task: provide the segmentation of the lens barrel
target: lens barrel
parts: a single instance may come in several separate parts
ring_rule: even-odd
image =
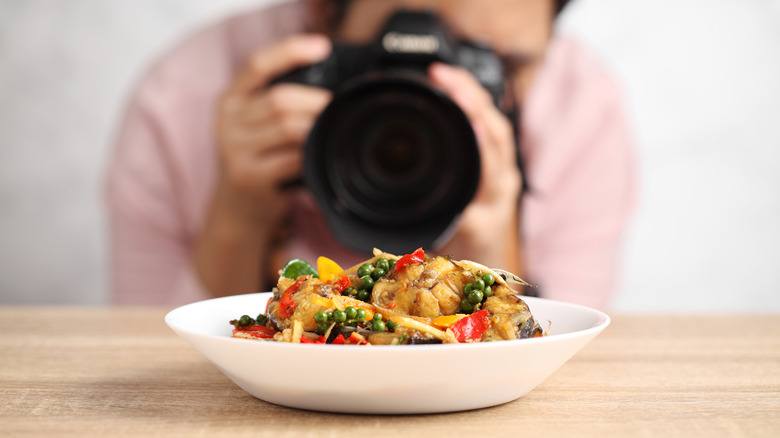
[[[421,246],[430,248],[446,236],[460,214],[476,193],[480,176],[480,157],[476,138],[467,117],[451,99],[430,85],[423,73],[410,70],[383,70],[370,73],[347,83],[335,94],[331,103],[319,117],[307,141],[304,151],[304,179],[317,200],[331,229],[340,241],[356,250],[365,252],[377,247],[390,252],[403,253]]]

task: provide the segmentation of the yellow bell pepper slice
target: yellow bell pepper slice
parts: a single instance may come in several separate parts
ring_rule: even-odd
[[[466,314],[456,314],[452,315],[440,316],[431,321],[432,325],[433,325],[441,329],[445,329],[451,327],[455,323],[461,319],[467,316]]]
[[[327,309],[334,307],[334,304],[332,300],[327,298],[322,297],[315,294],[311,294],[310,296],[310,300],[315,303]]]
[[[334,280],[337,274],[338,274],[344,270],[334,261],[324,256],[320,256],[317,260],[317,266],[319,279],[324,283],[328,283]]]

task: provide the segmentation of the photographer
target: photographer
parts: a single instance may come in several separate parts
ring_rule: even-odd
[[[616,91],[608,78],[577,45],[552,35],[553,22],[560,4],[550,0],[451,0],[429,1],[373,0],[311,0],[286,3],[228,20],[181,44],[149,72],[129,107],[108,177],[107,197],[112,225],[115,300],[120,303],[182,303],[212,296],[268,290],[282,264],[294,256],[312,261],[323,254],[346,266],[367,256],[346,248],[331,232],[309,190],[286,184],[301,177],[303,147],[318,117],[333,99],[331,90],[297,83],[273,83],[279,75],[326,59],[334,48],[330,39],[362,44],[372,40],[389,16],[402,7],[412,10],[431,8],[461,38],[488,42],[504,63],[507,90],[520,105],[520,140],[525,176],[516,163],[517,140],[510,120],[468,70],[436,61],[426,70],[431,84],[454,101],[469,120],[479,147],[479,186],[445,242],[429,251],[508,270],[540,285],[541,296],[604,307],[615,284],[617,250],[632,196],[628,141]]]

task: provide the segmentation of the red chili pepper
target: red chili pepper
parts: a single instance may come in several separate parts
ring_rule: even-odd
[[[397,308],[397,303],[394,301],[390,301],[386,306],[387,309],[393,309]]]
[[[405,268],[410,265],[423,262],[425,254],[422,248],[419,248],[412,253],[403,256],[395,263],[394,273],[398,273]]]
[[[464,342],[469,339],[475,339],[480,338],[485,331],[490,327],[490,322],[488,310],[483,309],[467,317],[461,319],[452,325],[451,329],[458,342]]]
[[[326,342],[326,338],[323,336],[319,336],[315,341],[316,344],[325,344]]]
[[[259,325],[255,324],[256,325],[251,325],[241,328],[243,330],[257,332],[269,338],[274,336],[278,332],[273,329],[263,325]]]
[[[367,344],[367,342],[364,337],[353,332],[350,335],[346,340],[346,342],[351,344],[360,345]]]
[[[269,339],[274,337],[277,332],[270,328],[264,326],[256,325],[252,325],[239,329],[234,329],[233,332],[234,335],[238,334],[242,334],[253,338],[260,339]]]
[[[340,345],[345,344],[345,339],[343,335],[341,334],[340,334],[334,338],[332,342],[332,344]]]
[[[308,338],[304,336],[301,336],[300,341],[300,343],[309,344],[314,344],[315,342]]]
[[[304,281],[308,280],[308,276],[304,276],[295,281],[291,286],[286,289],[280,298],[279,302],[279,306],[278,313],[281,318],[286,318],[290,317],[296,308],[297,304],[292,298],[292,294],[298,290]]]
[[[340,276],[342,277],[337,277],[337,279],[332,283],[336,286],[335,290],[339,293],[340,293],[346,289],[351,286],[351,282],[347,276]]]

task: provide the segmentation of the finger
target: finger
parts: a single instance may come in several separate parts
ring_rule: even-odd
[[[331,50],[330,41],[324,35],[307,34],[293,36],[252,55],[237,76],[228,94],[239,95],[246,95],[268,84],[273,78],[292,69],[324,60],[329,54]]]
[[[434,63],[429,70],[431,80],[455,101],[471,121],[482,146],[497,146],[503,159],[508,159],[512,157],[514,143],[514,135],[511,123],[495,106],[490,95],[476,80],[469,72],[463,69],[439,63]]]
[[[280,149],[300,149],[310,132],[315,120],[313,116],[301,115],[286,117],[272,123],[265,123],[233,130],[223,137],[223,142],[228,148],[227,153],[231,155],[250,155],[254,158],[262,159],[266,154],[271,154]]]
[[[266,92],[259,95],[248,101],[241,115],[242,120],[251,123],[263,123],[267,121],[279,120],[292,115],[308,115],[316,118],[332,100],[332,93],[324,89],[296,84],[280,84],[269,88]]]
[[[302,171],[302,156],[300,150],[292,149],[286,150],[279,150],[272,154],[269,154],[261,160],[251,160],[246,163],[247,169],[244,170],[251,175],[248,177],[251,178],[255,186],[264,190],[277,191],[283,183],[291,181],[301,177]]]
[[[315,122],[314,118],[304,115],[300,116],[288,117],[271,124],[266,124],[259,128],[256,133],[258,139],[267,145],[262,151],[263,154],[272,152],[279,149],[289,149],[291,148],[300,149],[308,137]]]

